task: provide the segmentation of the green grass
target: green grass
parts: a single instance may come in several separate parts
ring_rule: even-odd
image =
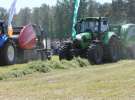
[[[32,74],[28,74],[21,77],[13,78],[9,78],[5,80],[0,81],[0,100],[135,100],[135,61],[131,60],[119,61],[121,62],[108,64],[99,65],[95,65],[93,66],[88,64],[86,60],[78,58],[72,61],[68,62],[69,61],[65,61],[59,62],[56,57],[55,60],[44,62],[39,61],[37,62],[31,62],[27,64],[19,65],[14,65],[12,69],[11,67],[13,66],[6,68],[0,68],[0,72],[6,73],[11,72],[14,70],[20,70],[24,69],[23,66],[27,69],[28,68],[29,69],[28,65],[31,65],[33,71]],[[37,71],[37,66],[41,67],[39,68],[44,70],[44,67],[42,67],[47,65],[45,64],[50,64],[48,67],[50,72],[46,73],[46,69],[44,73],[44,71]],[[40,66],[38,65],[40,64],[44,66]]]
[[[26,64],[19,64],[11,66],[7,66],[3,67],[0,68],[0,80],[2,80],[10,78],[22,77],[23,76],[37,72],[44,73],[46,73],[54,70],[61,69],[67,69],[81,67],[86,67],[90,64],[89,63],[87,60],[79,58],[74,58],[74,60],[70,61],[62,60],[64,61],[60,61],[59,62],[58,57],[54,56],[56,57],[53,57],[53,60],[47,61],[36,61],[30,62]]]

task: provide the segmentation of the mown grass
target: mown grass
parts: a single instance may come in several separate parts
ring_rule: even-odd
[[[30,62],[26,64],[19,64],[11,66],[6,66],[2,68],[0,68],[0,80],[8,79],[9,78],[13,78],[20,77],[30,74],[38,72],[42,73],[46,73],[52,71],[52,70],[63,69],[69,69],[79,67],[86,67],[90,65],[88,61],[86,59],[76,58],[75,58],[71,61],[67,61],[65,60],[59,61],[57,57],[53,57],[53,59],[49,61],[36,61]]]
[[[116,63],[105,64],[101,65],[90,65],[88,61],[86,59],[76,58],[75,58],[71,61],[65,61],[67,60],[60,61],[59,62],[58,57],[55,56],[51,61],[38,61],[30,62],[26,64],[19,64],[11,66],[0,67],[0,100],[135,100],[135,61],[133,60],[128,60],[120,61]]]
[[[53,66],[53,61],[48,62],[51,63],[53,67],[49,67],[51,70],[49,73],[36,71],[37,73],[30,74],[23,77],[9,79],[0,81],[0,100],[135,100],[135,61],[133,60],[126,60],[115,63],[91,66],[91,65],[85,66],[82,68],[78,62],[78,60],[79,59],[68,62],[62,60],[61,65],[63,61],[64,63],[68,67],[59,67],[58,66],[59,70],[56,70],[57,66]],[[40,61],[37,62],[33,62],[27,63],[33,66],[37,66]],[[74,66],[74,62],[78,64],[78,66]],[[86,63],[84,59],[85,65]]]

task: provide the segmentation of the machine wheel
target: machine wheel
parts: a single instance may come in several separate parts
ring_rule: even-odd
[[[59,51],[59,59],[62,60],[62,59],[71,60],[73,59],[73,55],[71,51],[69,50],[71,50],[70,46],[65,44],[65,45],[62,46]]]
[[[116,61],[120,60],[121,56],[121,52],[122,52],[120,48],[120,42],[118,38],[116,37],[112,37],[109,42],[108,55],[108,59],[112,62],[118,62]]]
[[[16,59],[16,49],[15,45],[13,41],[9,40],[4,46],[1,50],[1,57],[2,65],[11,65],[15,63]]]
[[[91,44],[88,49],[88,53],[87,57],[88,55],[88,60],[93,64],[101,64],[103,59],[103,49],[101,45],[99,44]]]

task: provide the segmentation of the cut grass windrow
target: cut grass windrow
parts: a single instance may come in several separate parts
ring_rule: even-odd
[[[1,68],[0,71],[0,80],[2,80],[10,78],[15,78],[24,76],[30,74],[37,72],[44,73],[50,72],[50,71],[58,69],[67,69],[81,67],[88,67],[86,66],[90,65],[88,61],[84,59],[79,58],[75,58],[71,61],[67,61],[65,60],[59,61],[56,57],[55,59],[48,61],[36,61],[30,62],[26,64],[18,65],[9,66]]]

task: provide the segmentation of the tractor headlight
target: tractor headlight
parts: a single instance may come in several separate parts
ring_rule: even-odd
[[[81,40],[82,38],[82,36],[81,35],[77,35],[76,38],[77,40]]]

